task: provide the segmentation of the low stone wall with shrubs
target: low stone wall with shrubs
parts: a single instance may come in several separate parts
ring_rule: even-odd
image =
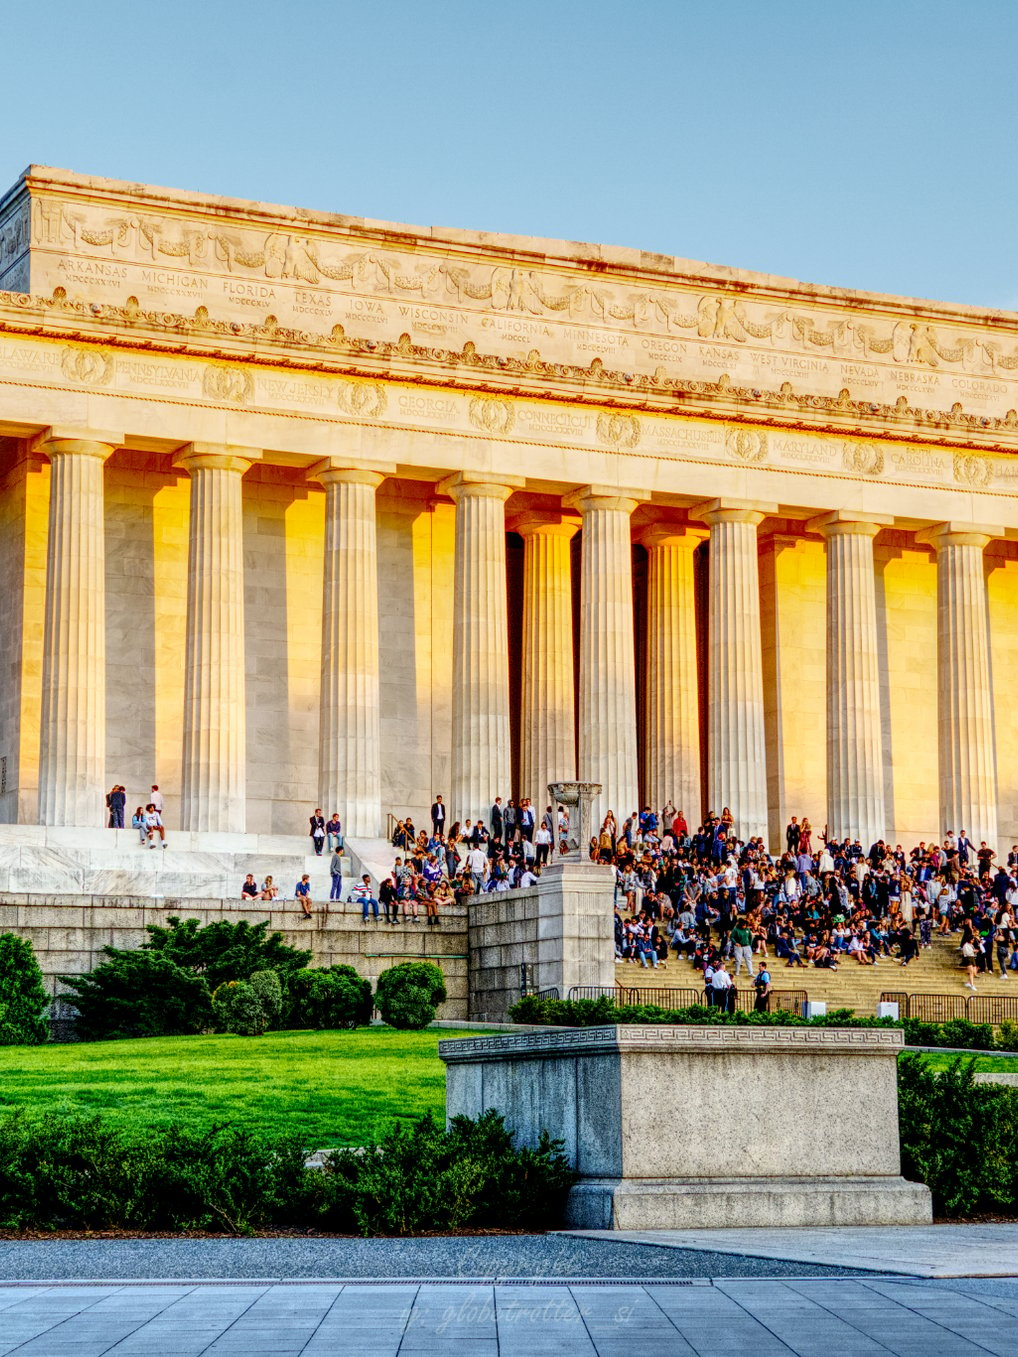
[[[344,904],[325,912],[321,902],[316,902],[314,919],[306,922],[295,901],[280,902],[272,909],[239,900],[162,899],[77,895],[34,895],[6,893],[0,896],[0,932],[10,932],[31,942],[50,995],[59,995],[64,988],[59,977],[90,972],[102,959],[102,947],[137,948],[145,941],[147,924],[164,925],[170,915],[197,919],[202,926],[217,922],[268,922],[269,932],[278,931],[289,946],[311,950],[313,966],[350,965],[373,983],[384,970],[401,961],[429,960],[441,965],[448,996],[438,1016],[454,1020],[467,1019],[467,931],[465,907],[453,905],[442,911],[440,928],[426,927],[423,920],[417,924],[362,923],[360,911]],[[54,1016],[60,1019],[70,1016],[58,1003]]]

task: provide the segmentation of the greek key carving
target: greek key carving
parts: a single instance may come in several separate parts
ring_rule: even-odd
[[[485,432],[497,434],[506,434],[510,432],[515,422],[515,407],[511,401],[494,398],[477,397],[471,400],[469,407],[469,420],[474,427]]]

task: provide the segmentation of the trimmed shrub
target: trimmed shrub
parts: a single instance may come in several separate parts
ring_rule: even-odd
[[[0,938],[0,1045],[40,1044],[46,1040],[49,1034],[47,1018],[50,1001],[31,942],[10,933],[1,933]]]
[[[263,1035],[268,1025],[268,1015],[262,999],[249,981],[228,981],[218,987],[212,997],[212,1003],[216,1026],[219,1031],[244,1036]]]
[[[0,1120],[0,1229],[206,1230],[236,1234],[270,1226],[333,1229],[366,1234],[404,1234],[466,1228],[551,1229],[561,1225],[565,1195],[575,1178],[558,1143],[544,1137],[535,1149],[516,1148],[500,1117],[489,1111],[476,1122],[457,1117],[448,1131],[429,1116],[412,1125],[395,1128],[377,1145],[332,1154],[321,1171],[306,1167],[308,1150],[298,1136],[271,1142],[229,1127],[198,1134],[176,1127],[134,1138],[113,1128],[100,1117],[31,1119],[18,1112]]]
[[[395,1028],[403,1030],[417,1030],[425,1027],[434,1020],[438,1005],[447,998],[443,974],[437,966],[427,962],[406,962],[388,969],[379,976],[376,987],[376,1003],[383,1021]]]
[[[296,971],[290,978],[288,988],[289,1005],[288,1027],[325,1029],[352,1028],[370,1023],[373,1003],[370,981],[361,977],[353,967],[342,965]]]
[[[108,958],[87,975],[60,977],[68,992],[62,997],[79,1012],[75,1031],[84,1040],[191,1034],[210,1029],[213,1024],[211,997],[206,980],[158,953],[144,950],[126,951],[105,947],[102,952]]]
[[[283,992],[279,974],[273,970],[255,972],[250,979],[250,984],[263,1006],[268,1028],[278,1027],[281,1018],[283,1003]]]
[[[928,1184],[933,1195],[935,1213],[954,1217],[979,1212],[1015,1212],[1018,1208],[1018,1164],[1012,1151],[1018,1137],[1018,1089],[974,1081],[975,1060],[958,1056],[945,1071],[933,1071],[918,1053],[902,1056],[898,1066],[899,1126],[903,1176]]]

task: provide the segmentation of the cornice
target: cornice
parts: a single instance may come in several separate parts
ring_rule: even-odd
[[[337,323],[328,334],[281,326],[270,315],[262,324],[215,319],[201,306],[192,315],[143,309],[132,296],[123,306],[71,300],[58,287],[51,298],[16,292],[0,292],[0,334],[27,335],[141,352],[182,355],[285,368],[525,396],[637,412],[676,414],[814,432],[848,433],[897,441],[1010,453],[1018,452],[1018,413],[1011,409],[1002,417],[971,414],[958,402],[948,411],[912,406],[904,394],[893,404],[854,399],[846,388],[837,397],[798,390],[787,380],[776,389],[734,384],[725,372],[709,382],[668,377],[661,366],[652,375],[607,368],[597,356],[586,366],[547,361],[536,347],[523,358],[482,353],[469,341],[459,351],[415,344],[407,333],[394,342],[350,335]]]

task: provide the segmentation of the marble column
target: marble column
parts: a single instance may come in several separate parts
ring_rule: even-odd
[[[326,496],[319,746],[319,801],[326,817],[338,809],[346,835],[375,837],[382,833],[378,590],[377,583],[376,489],[394,467],[379,470],[341,466],[330,461],[311,468],[309,475],[324,485]]]
[[[998,832],[997,788],[987,600],[983,561],[983,550],[992,537],[1003,535],[1003,529],[946,522],[917,535],[936,549],[937,558],[939,780],[941,832],[965,830],[977,850],[982,840],[995,849]]]
[[[767,837],[768,810],[757,526],[776,506],[719,500],[700,507],[695,516],[709,525],[708,722],[708,809],[719,815],[726,806],[730,809],[739,838]]]
[[[181,808],[181,828],[186,831],[244,832],[246,827],[246,720],[242,477],[258,454],[254,450],[195,443],[178,455],[175,464],[190,474],[189,544]]]
[[[700,743],[694,577],[694,551],[707,535],[704,531],[662,522],[644,529],[639,538],[648,551],[645,770],[648,802],[658,811],[671,799],[695,829],[701,814]]]
[[[548,783],[573,780],[576,768],[576,751],[570,542],[579,524],[560,514],[525,513],[513,520],[510,526],[524,538],[524,588],[521,713],[521,794],[531,797],[539,818],[549,799]]]
[[[39,783],[39,820],[44,825],[101,827],[105,822],[106,739],[104,462],[123,439],[118,434],[50,437],[39,445],[50,461],[49,517],[43,653]]]
[[[578,776],[581,781],[601,784],[603,790],[592,805],[596,831],[609,808],[614,812],[618,826],[638,807],[638,778],[632,562],[630,518],[641,497],[612,488],[591,486],[572,494],[563,502],[582,514],[580,657],[578,734]]]
[[[519,481],[501,476],[485,479],[482,474],[461,473],[444,480],[438,488],[456,503],[454,586],[451,815],[454,820],[482,818],[486,824],[495,795],[511,795],[511,765],[505,528],[505,502]]]
[[[827,649],[827,775],[829,832],[834,839],[858,838],[865,850],[891,832],[885,815],[883,738],[882,732],[873,540],[881,528],[894,520],[880,515],[855,516],[851,511],[837,511],[812,520],[808,526],[824,535],[826,546]]]

